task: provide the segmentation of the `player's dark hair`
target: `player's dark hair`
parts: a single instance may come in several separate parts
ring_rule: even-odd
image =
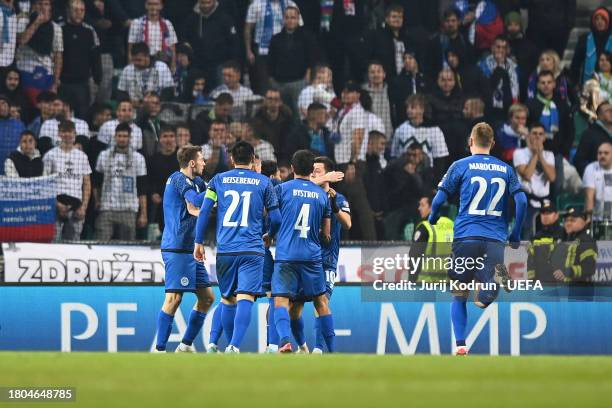
[[[334,163],[329,157],[325,156],[319,156],[314,159],[314,163],[322,163],[326,172],[330,172],[335,170],[335,165]]]
[[[270,160],[265,160],[261,162],[261,174],[267,177],[269,177],[275,174],[278,170],[278,166],[276,161]]]
[[[494,139],[494,132],[491,126],[484,122],[478,122],[472,129],[471,135],[477,147],[486,148],[491,147],[493,143]]]
[[[247,142],[243,141],[239,141],[231,148],[231,155],[235,164],[240,165],[248,165],[252,163],[254,159],[255,153],[253,146]]]
[[[68,132],[72,131],[76,132],[76,128],[75,123],[69,120],[61,120],[58,126],[58,131],[61,132]]]
[[[148,45],[144,42],[140,42],[133,44],[131,48],[131,53],[132,55],[136,55],[143,54],[147,56],[150,55],[150,50]]]
[[[177,159],[179,163],[180,168],[186,168],[191,160],[196,160],[198,155],[201,151],[201,147],[192,145],[188,144],[178,149],[177,154]]]
[[[226,92],[223,92],[218,95],[215,99],[215,103],[219,105],[223,105],[232,104],[234,103],[234,100],[231,94]]]
[[[309,150],[297,150],[292,157],[291,164],[293,168],[295,174],[299,176],[309,176],[313,171],[314,164],[315,158],[314,154]]]
[[[115,130],[115,134],[119,132],[127,132],[129,136],[130,134],[131,136],[132,130],[130,124],[126,123],[120,123],[116,126]]]

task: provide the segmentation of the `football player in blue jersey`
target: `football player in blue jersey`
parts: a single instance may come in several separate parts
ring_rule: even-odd
[[[216,261],[218,281],[223,304],[236,306],[234,319],[227,318],[226,308],[222,310],[222,319],[223,331],[233,334],[226,349],[227,353],[238,353],[243,339],[250,322],[252,308],[255,297],[263,295],[262,285],[264,256],[264,244],[262,237],[265,209],[270,217],[270,232],[274,234],[280,224],[280,214],[275,192],[269,179],[252,170],[255,157],[253,146],[245,142],[237,142],[231,150],[231,157],[235,169],[215,175],[210,182],[198,217],[193,255],[196,260],[202,263],[205,259],[203,241],[210,214],[215,202],[217,206],[217,223],[216,230],[217,250]]]
[[[214,295],[210,287],[208,276],[203,264],[195,262],[192,256],[196,218],[203,201],[206,187],[204,181],[199,177],[203,174],[205,163],[200,146],[187,145],[180,148],[176,154],[181,169],[173,174],[167,179],[163,199],[163,207],[165,223],[161,244],[162,257],[165,268],[165,301],[158,316],[156,351],[165,352],[168,339],[172,329],[174,316],[185,292],[195,292],[197,301],[190,315],[187,329],[181,342],[177,348],[176,352],[195,352],[193,341],[203,324],[207,312],[214,300]]]
[[[329,349],[333,351],[334,328],[332,316],[327,302],[325,277],[321,257],[321,240],[328,245],[330,238],[330,227],[331,209],[328,196],[323,189],[310,180],[314,165],[314,156],[309,150],[299,150],[293,155],[291,166],[295,179],[278,185],[276,189],[282,220],[277,239],[274,269],[272,277],[272,295],[275,299],[274,320],[280,340],[279,353],[292,353],[291,336],[292,331],[289,314],[290,300],[306,301],[313,300],[315,308],[320,317],[322,332]]]
[[[494,143],[494,132],[488,124],[482,122],[474,125],[469,138],[469,145],[472,155],[453,163],[440,183],[438,191],[432,203],[432,211],[428,220],[433,226],[438,221],[440,207],[452,196],[458,193],[460,201],[459,211],[454,224],[454,238],[452,246],[453,266],[448,272],[449,279],[463,283],[477,282],[484,285],[475,294],[475,305],[484,309],[496,299],[500,285],[506,289],[509,276],[504,263],[504,244],[509,240],[512,248],[518,248],[521,228],[526,212],[527,200],[513,168],[497,158],[490,156],[490,151]],[[456,343],[456,355],[467,355],[466,338],[467,308],[466,302],[469,295],[468,290],[454,290],[451,308],[451,317]],[[511,217],[508,204],[510,197],[514,197],[515,207],[515,222],[509,237],[508,226]]]

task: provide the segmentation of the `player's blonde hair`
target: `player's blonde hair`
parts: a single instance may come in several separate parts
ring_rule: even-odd
[[[474,143],[477,147],[486,148],[491,147],[494,141],[494,132],[491,126],[484,122],[478,122],[472,129],[471,133],[471,137]]]

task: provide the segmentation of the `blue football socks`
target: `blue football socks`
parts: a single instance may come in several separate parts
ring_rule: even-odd
[[[335,333],[334,328],[333,319],[331,314],[323,316],[320,316],[319,319],[321,330],[321,332],[328,350],[331,353],[335,352]]]
[[[237,305],[232,305],[224,304],[222,310],[221,317],[222,327],[228,344],[230,343],[233,336],[235,316],[236,316]]]
[[[320,317],[316,317],[315,320],[315,348],[322,350],[324,350],[325,345],[324,347],[325,342],[324,338],[322,334],[320,321]]]
[[[239,349],[242,341],[250,324],[253,302],[246,299],[242,299],[237,302],[237,307],[235,317],[233,334],[231,339],[230,344]]]
[[[292,319],[290,323],[291,325],[291,330],[296,341],[299,347],[305,344],[306,342],[304,331],[304,321],[302,317],[301,316],[294,320]]]
[[[222,312],[225,305],[221,302],[215,309],[212,319],[209,343],[213,344],[218,345],[219,340],[223,332],[222,319]]]
[[[181,342],[187,345],[192,345],[195,338],[201,329],[203,325],[206,315],[206,313],[202,313],[196,310],[192,310],[190,314],[189,319],[188,325],[183,338]]]
[[[465,343],[466,333],[465,335],[467,320],[467,306],[466,299],[459,297],[453,297],[453,301],[451,304],[451,316],[452,324],[457,346],[464,346],[467,344]]]
[[[170,315],[166,313],[161,309],[158,316],[157,329],[157,336],[156,349],[160,351],[166,350],[166,345],[170,335],[172,328],[174,316]]]
[[[279,345],[283,344],[291,340],[291,333],[290,320],[289,316],[288,311],[285,307],[275,307],[274,314],[274,321],[278,334],[280,341]]]
[[[268,318],[267,333],[268,337],[267,340],[268,345],[279,345],[279,337],[278,333],[276,329],[275,320],[274,316],[275,316],[274,298],[269,298]]]

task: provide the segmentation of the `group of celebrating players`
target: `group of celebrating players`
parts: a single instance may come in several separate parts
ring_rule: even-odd
[[[218,352],[219,337],[224,333],[228,344],[225,353],[238,353],[250,322],[253,304],[258,297],[269,296],[267,352],[293,353],[292,337],[298,345],[297,352],[308,353],[301,314],[304,302],[313,301],[315,310],[316,345],[312,353],[335,352],[334,325],[329,303],[336,275],[341,230],[351,228],[350,208],[346,199],[330,187],[330,183],[341,180],[342,174],[334,171],[333,163],[328,157],[316,157],[308,150],[297,151],[292,158],[293,180],[281,184],[273,175],[261,173],[252,145],[241,141],[230,150],[234,169],[213,176],[207,186],[201,178],[205,163],[199,146],[184,145],[177,153],[180,169],[168,178],[163,199],[165,223],[161,246],[162,256],[165,266],[165,301],[158,317],[156,351],[165,353],[175,314],[185,292],[195,292],[197,299],[188,321],[188,326],[176,352],[196,352],[193,343],[214,300],[214,295],[203,263],[205,259],[204,239],[212,212],[216,210],[216,269],[221,301],[213,316],[208,352]],[[453,163],[442,180],[433,201],[429,223],[436,224],[441,206],[450,198],[458,194],[460,203],[454,227],[453,257],[484,257],[485,268],[461,272],[448,271],[449,278],[463,282],[495,283],[504,288],[509,278],[503,260],[505,243],[508,239],[515,248],[525,213],[527,201],[513,168],[489,154],[494,142],[493,130],[487,123],[478,123],[472,130],[469,140],[471,156]],[[451,315],[457,355],[466,355],[467,292],[452,293]],[[475,292],[475,305],[484,309],[496,299],[499,288]],[[508,237],[508,225],[512,216],[508,206],[510,196],[515,200],[515,223]],[[277,240],[274,260],[269,249],[272,240]]]
[[[218,352],[219,337],[224,333],[228,343],[225,353],[238,353],[250,322],[253,303],[259,297],[269,296],[268,327],[268,352],[293,352],[291,338],[295,338],[301,352],[308,353],[301,314],[304,302],[313,301],[316,312],[317,343],[313,352],[334,352],[334,328],[329,303],[336,274],[341,229],[351,227],[350,212],[347,200],[329,186],[329,182],[340,180],[341,173],[333,171],[333,162],[327,157],[315,157],[310,151],[302,150],[295,153],[292,159],[293,180],[280,184],[274,176],[261,174],[261,166],[251,145],[245,142],[237,142],[231,150],[232,170],[215,175],[206,186],[201,177],[205,164],[199,146],[183,146],[177,154],[181,169],[169,177],[164,194],[164,215],[166,224],[162,238],[161,249],[166,271],[165,287],[166,297],[158,318],[156,351],[165,352],[174,317],[185,292],[195,292],[197,301],[190,315],[185,335],[175,351],[194,352],[193,341],[202,327],[206,315],[215,298],[204,265],[205,253],[203,244],[211,214],[216,209],[216,273],[222,301],[213,315],[208,352]],[[277,241],[274,260],[269,249],[272,239]]]

